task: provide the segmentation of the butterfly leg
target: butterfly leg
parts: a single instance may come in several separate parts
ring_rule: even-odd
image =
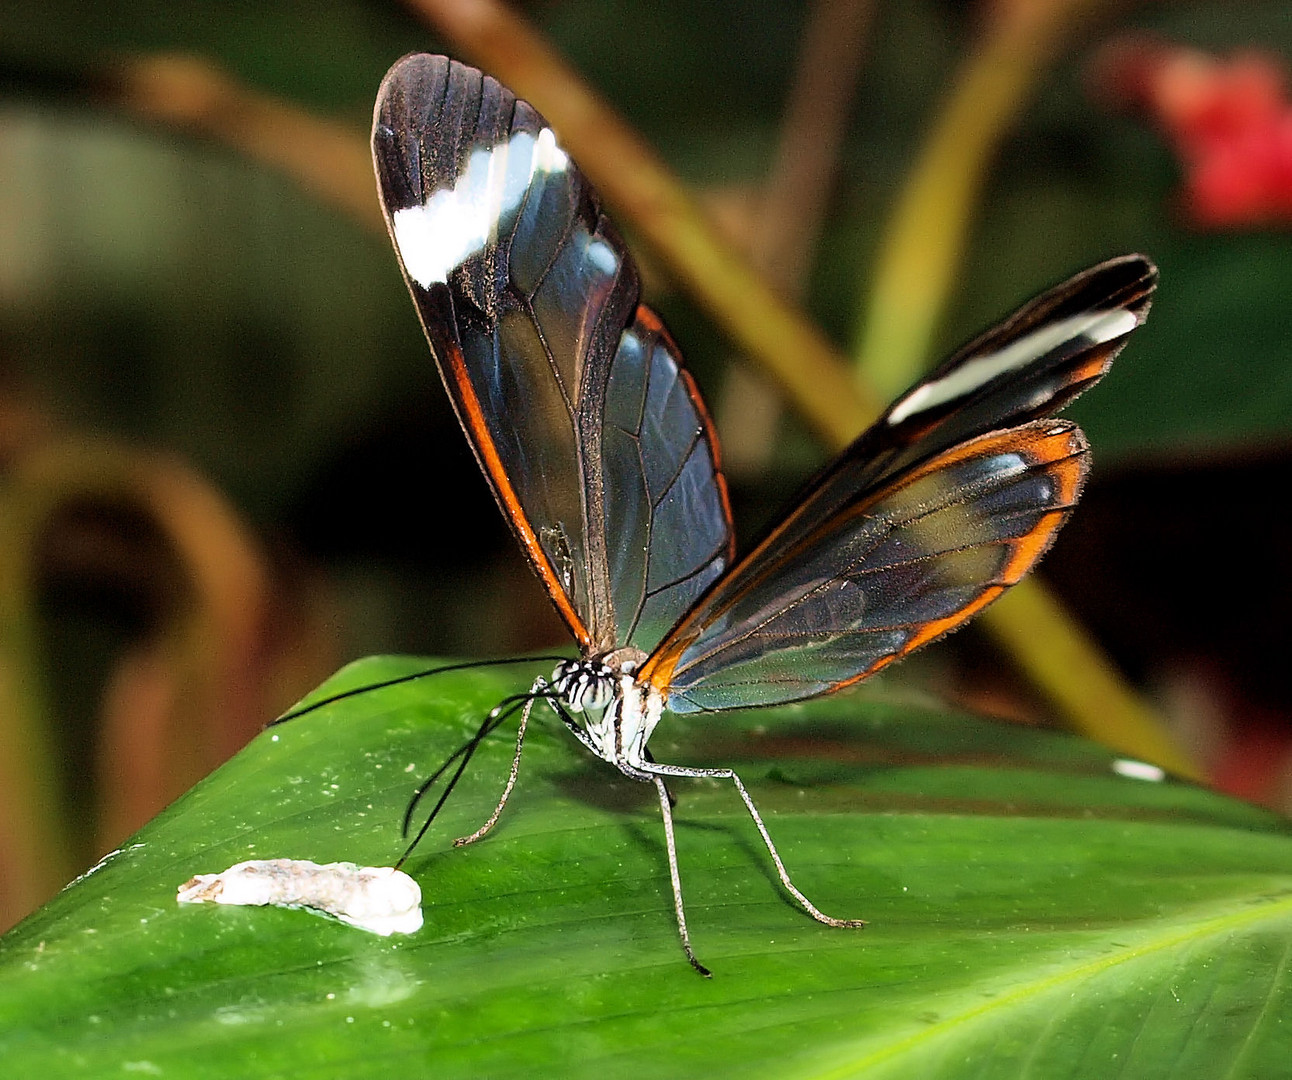
[[[643,747],[643,756],[645,761],[651,764],[656,764],[656,760],[651,753],[648,747]],[[671,790],[666,787],[669,803],[671,808],[676,809],[678,802],[677,797],[673,794]]]
[[[732,781],[755,825],[775,866],[781,882],[786,889],[815,920],[829,926],[840,928],[859,928],[865,925],[864,920],[835,918],[820,911],[794,884],[777,850],[754,802],[737,774],[731,769],[694,768],[643,762],[637,767],[653,775],[657,784],[663,786],[662,776],[676,776],[698,778],[728,779]],[[672,852],[671,815],[666,814],[666,828],[669,838],[671,860]],[[678,899],[680,917],[680,894],[675,886]]]
[[[574,717],[558,698],[553,697],[548,699],[548,704],[562,721],[572,735],[594,756],[605,759],[601,751]]]
[[[522,710],[517,736],[516,747],[508,778],[501,796],[494,810],[484,824],[471,834],[455,839],[453,843],[454,848],[465,846],[482,838],[490,832],[497,822],[517,781],[527,726],[534,705],[541,691],[545,691],[548,685],[540,678],[531,689],[531,696]]]
[[[670,795],[662,777],[656,775],[651,778],[657,789],[659,795],[666,839],[669,869],[674,899],[677,923],[683,949],[692,967],[706,978],[711,977],[711,972],[699,962],[692,948],[686,923],[678,864],[670,799]]]

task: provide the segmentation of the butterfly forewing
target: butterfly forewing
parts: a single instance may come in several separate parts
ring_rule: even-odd
[[[852,498],[859,487],[883,485],[926,458],[974,437],[1050,416],[1105,375],[1132,330],[1144,322],[1158,277],[1156,267],[1142,255],[1128,255],[1103,262],[1050,289],[960,349],[906,392],[811,483],[796,509],[778,527],[791,537],[814,528],[815,522]]]
[[[488,76],[442,57],[409,56],[392,68],[378,94],[372,142],[381,203],[409,286],[454,407],[507,518],[558,609],[586,652],[604,651],[633,639],[648,647],[726,565],[730,533],[729,514],[707,418],[657,319],[640,305],[637,269],[586,181],[537,113]]]
[[[1130,334],[1146,318],[1158,275],[1155,266],[1141,255],[1128,255],[1099,264],[1042,293],[1001,323],[962,347],[898,398],[881,419],[857,443],[877,466],[891,472],[915,458],[936,452],[980,434],[1052,415],[1103,377]],[[893,455],[890,446],[907,451]]]

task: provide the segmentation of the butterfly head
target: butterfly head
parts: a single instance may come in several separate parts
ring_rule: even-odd
[[[553,688],[560,696],[569,710],[575,713],[604,710],[621,690],[623,677],[631,675],[646,657],[639,649],[624,647],[598,657],[562,661],[555,669],[552,678]]]

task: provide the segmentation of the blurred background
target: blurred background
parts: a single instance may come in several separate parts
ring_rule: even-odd
[[[563,135],[561,90],[534,58],[554,49],[655,152],[727,243],[826,336],[842,373],[882,403],[930,362],[1046,286],[1108,255],[1144,250],[1163,271],[1154,313],[1102,386],[1071,409],[1094,444],[1094,473],[1082,505],[1042,568],[1053,592],[1099,644],[1199,773],[1229,792],[1287,810],[1292,804],[1292,687],[1287,656],[1292,517],[1281,502],[1292,478],[1292,108],[1287,93],[1292,27],[1285,2],[721,0],[537,0],[505,8],[485,0],[160,3],[6,0],[0,16],[0,926],[10,924],[127,836],[343,662],[378,651],[491,657],[564,643],[564,632],[507,534],[448,406],[378,216],[365,148],[373,98],[384,70],[407,50],[445,51],[480,64],[536,103]],[[590,145],[566,140],[636,241],[651,302],[663,312],[717,416],[745,542],[830,452],[828,424],[747,361],[740,312],[714,313],[703,270],[675,265],[656,225],[635,215],[593,134]],[[996,640],[975,626],[884,677],[1020,723],[1072,722]]]

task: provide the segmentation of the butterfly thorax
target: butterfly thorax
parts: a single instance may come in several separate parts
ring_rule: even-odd
[[[583,728],[590,748],[605,760],[632,776],[645,759],[645,746],[662,713],[663,701],[656,689],[638,684],[635,673],[647,655],[636,648],[625,647],[600,656],[560,662],[554,672],[552,683],[564,706]]]

